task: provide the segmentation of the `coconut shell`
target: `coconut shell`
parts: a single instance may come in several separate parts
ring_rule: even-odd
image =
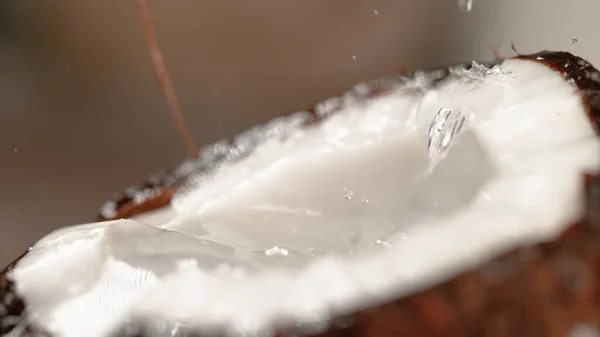
[[[456,336],[475,337],[557,337],[562,336],[585,337],[600,336],[600,175],[585,175],[586,207],[585,217],[579,222],[570,226],[555,240],[532,246],[520,247],[443,283],[417,293],[357,312],[349,316],[331,320],[330,324],[316,332],[293,326],[277,336],[368,337],[452,337]],[[203,172],[225,157],[216,156],[210,163],[205,160],[189,161],[177,168],[154,176],[142,185],[117,195],[103,207],[99,219],[104,220],[130,217],[165,206],[190,175]],[[587,113],[596,130],[600,130],[600,73],[584,60],[567,52],[542,52],[537,54],[517,57],[543,63],[577,86],[586,105]],[[14,284],[4,276],[16,264],[17,260],[0,273],[0,335],[28,326],[25,320],[26,304],[14,291]],[[116,337],[147,336],[143,324],[117,332]],[[373,96],[385,91],[387,81],[374,83],[363,96]],[[318,107],[311,111],[310,124],[324,118]],[[441,80],[448,75],[448,71],[436,71],[433,81]],[[180,331],[175,335],[196,336],[192,331]],[[44,335],[29,328],[24,330],[32,335]],[[341,103],[327,109],[334,111],[343,107]]]

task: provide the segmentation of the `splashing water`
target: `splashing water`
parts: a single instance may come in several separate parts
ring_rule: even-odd
[[[434,161],[445,153],[452,139],[461,129],[465,121],[465,117],[461,111],[445,108],[441,108],[434,117],[428,132],[428,152],[430,160]]]
[[[486,76],[493,75],[500,75],[504,76],[509,75],[513,72],[503,70],[499,64],[489,68],[472,60],[470,69],[465,68],[461,67],[450,69],[451,73],[460,76],[462,79],[473,82],[481,82]]]

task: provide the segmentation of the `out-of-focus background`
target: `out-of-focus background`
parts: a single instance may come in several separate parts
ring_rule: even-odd
[[[513,55],[509,44],[513,42],[521,54],[546,49],[569,50],[600,66],[600,0],[474,0],[471,12],[461,11],[457,0],[244,0],[149,0],[158,38],[194,138],[200,146],[227,137],[273,117],[303,109],[324,98],[341,93],[356,83],[396,72],[401,68],[409,70],[442,66],[461,61],[491,59],[494,45],[506,56]],[[149,174],[175,165],[185,157],[150,61],[135,0],[0,0],[0,267],[19,255],[33,242],[54,228],[93,220],[100,205],[115,192],[144,179]]]

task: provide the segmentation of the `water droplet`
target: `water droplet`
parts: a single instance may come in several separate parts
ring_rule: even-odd
[[[15,147],[14,152],[18,152],[18,148],[17,150]]]
[[[354,60],[358,60],[357,59],[356,55],[352,55],[352,59]]]
[[[540,56],[536,57],[536,60],[544,60],[544,58],[542,57],[538,57]]]
[[[571,39],[571,43],[574,44],[578,42],[578,38],[576,37],[572,37]]]
[[[392,248],[392,246],[388,241],[379,239],[375,241],[375,244],[379,247],[387,249]]]
[[[342,195],[345,199],[350,200],[354,194],[354,191],[351,189],[347,188],[343,188],[342,191]]]
[[[404,232],[401,232],[403,233],[399,233],[401,234],[399,235],[401,239],[405,240],[408,239],[408,234]]]
[[[473,4],[473,0],[458,0],[459,10],[465,12],[470,12],[472,9]]]
[[[288,249],[284,247],[280,246],[275,246],[271,248],[266,250],[264,253],[268,256],[288,256],[290,253]]]
[[[441,108],[435,116],[430,126],[428,134],[428,148],[429,158],[432,160],[445,153],[453,138],[461,129],[465,120],[465,116],[459,111],[445,108]]]
[[[365,203],[369,203],[371,201],[368,199],[369,198],[363,195],[362,197],[361,195],[361,202]]]
[[[328,253],[328,251],[319,249],[313,247],[309,247],[311,248],[308,248],[308,252],[315,255],[323,255]]]
[[[374,15],[378,16],[379,15],[379,11],[376,9],[373,11]]]

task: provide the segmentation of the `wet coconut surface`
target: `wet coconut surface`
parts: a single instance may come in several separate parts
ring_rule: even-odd
[[[600,178],[595,176],[582,176],[586,184],[586,217],[572,226],[554,241],[517,249],[497,257],[492,261],[442,283],[397,300],[390,299],[387,303],[313,325],[279,327],[279,335],[334,336],[579,336],[599,336],[600,319],[598,285],[600,250],[598,243],[600,226]],[[140,187],[131,188],[104,206],[100,218],[105,219],[128,217],[141,214],[167,205],[176,191],[185,184],[189,176],[212,168],[216,162],[228,159],[226,153],[212,152],[212,156],[186,162],[177,169],[158,174]],[[565,80],[577,86],[585,101],[590,119],[597,129],[600,118],[600,73],[582,59],[563,52],[545,52],[534,55],[517,57],[536,61],[546,65],[563,76]],[[0,276],[0,331],[4,334],[42,334],[26,322],[36,320],[26,315],[26,305],[14,290],[14,283],[4,277],[13,264]],[[115,332],[114,336],[202,336],[207,334],[174,322],[133,322]],[[311,123],[317,121],[343,107],[344,100],[330,100],[312,111]],[[381,81],[354,96],[367,98],[387,91],[391,81]],[[450,71],[439,71],[429,78],[434,82],[443,80]]]

